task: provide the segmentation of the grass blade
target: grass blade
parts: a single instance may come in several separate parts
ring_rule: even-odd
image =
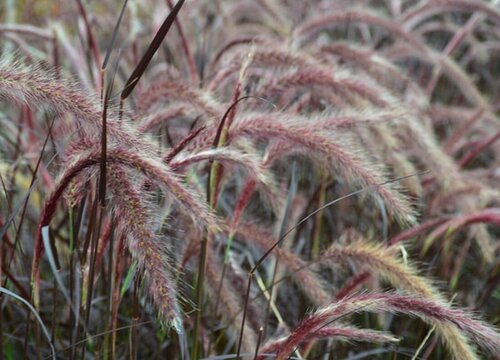
[[[3,287],[0,287],[0,292],[12,297],[21,302],[28,307],[35,317],[40,325],[45,336],[46,337],[50,347],[53,359],[56,360],[56,354],[55,349],[51,341],[51,337],[48,330],[44,324],[43,321],[34,307],[27,301],[23,298],[7,289]]]
[[[127,98],[131,93],[137,84],[157,50],[158,50],[166,35],[174,22],[175,19],[183,4],[184,4],[184,0],[179,0],[172,11],[167,17],[153,39],[141,60],[132,73],[127,81],[124,89],[121,94],[121,99],[123,100]]]
[[[121,11],[114,28],[113,31],[112,37],[109,44],[108,45],[103,63],[101,69],[104,70],[106,69],[113,47],[123,16],[128,2],[128,0],[125,0],[122,6],[122,7]]]

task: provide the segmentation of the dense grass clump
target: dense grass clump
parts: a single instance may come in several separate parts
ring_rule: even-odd
[[[131,359],[154,358],[183,359],[326,359],[357,358],[464,359],[497,358],[500,353],[500,335],[495,327],[500,319],[500,269],[498,236],[500,232],[500,2],[476,0],[387,1],[299,0],[76,1],[72,2],[6,2],[1,13],[0,113],[0,359]]]

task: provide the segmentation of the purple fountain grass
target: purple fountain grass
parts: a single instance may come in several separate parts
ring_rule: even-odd
[[[57,76],[50,72],[37,67],[24,65],[21,61],[14,63],[4,61],[0,66],[1,94],[6,97],[28,103],[30,106],[48,104],[55,110],[61,113],[70,112],[75,114],[79,120],[88,121],[91,127],[100,125],[101,117],[100,112],[95,105],[95,102],[80,91],[77,86],[68,81],[64,82],[57,80]]]
[[[381,110],[368,107],[357,111],[340,111],[337,113],[329,114],[325,112],[309,120],[315,122],[318,127],[325,130],[343,129],[356,127],[357,126],[364,129],[374,125],[385,123],[389,123],[395,125],[399,125],[401,118],[406,115],[406,111],[400,107],[389,108]]]
[[[449,72],[451,78],[457,81],[457,85],[468,97],[473,103],[478,104],[483,107],[488,107],[487,102],[472,83],[459,66],[447,57],[443,56],[424,45],[422,41],[411,34],[404,29],[397,23],[381,16],[358,9],[335,13],[334,15],[327,15],[312,20],[296,29],[296,35],[298,39],[302,39],[307,38],[323,30],[328,27],[337,23],[354,22],[358,22],[383,28],[410,45],[407,49],[415,56],[423,57],[429,60],[433,63],[438,63],[445,72]]]
[[[500,351],[500,337],[496,331],[481,321],[473,319],[460,309],[452,309],[438,301],[424,298],[393,293],[386,293],[374,294],[364,294],[345,298],[326,307],[320,309],[303,320],[280,345],[275,351],[277,359],[285,359],[303,341],[313,334],[340,318],[353,313],[363,311],[379,313],[385,312],[398,313],[418,317],[431,325],[438,325],[453,326],[477,345],[495,354]],[[462,353],[457,351],[454,355],[459,359],[469,359],[468,352]]]
[[[79,125],[78,130],[83,141],[94,138],[96,134],[100,133],[102,125],[102,113],[98,105],[99,101],[96,96],[90,96],[71,81],[60,78],[50,71],[42,69],[38,66],[26,66],[19,61],[15,63],[0,63],[0,95],[10,99],[26,103],[32,106],[42,106],[47,105],[59,114],[63,115],[69,112],[74,115]],[[113,117],[108,116],[107,127],[109,141],[117,141],[123,145],[127,144],[146,150],[153,147],[147,140],[136,135],[136,131],[124,121],[119,122]]]
[[[141,133],[147,132],[159,126],[166,124],[170,121],[187,115],[189,112],[188,106],[181,104],[178,105],[173,105],[169,107],[165,107],[158,111],[141,119],[141,123],[138,127],[138,131]]]
[[[352,341],[359,342],[386,343],[390,342],[394,343],[399,341],[399,339],[391,334],[383,332],[366,329],[360,329],[355,327],[338,325],[336,326],[326,326],[314,332],[309,333],[303,338],[301,342],[306,343],[313,340],[318,340],[327,338],[336,340],[352,342]],[[258,353],[262,356],[259,358],[264,359],[269,353],[269,355],[277,353],[288,339],[288,337],[282,337],[284,338],[269,341]]]
[[[163,161],[167,163],[167,164],[171,162],[175,156],[185,149],[200,133],[206,130],[207,129],[203,126],[202,126],[195,129],[182,139],[172,148],[170,150],[164,157],[163,155]]]
[[[125,165],[126,168],[137,171],[156,183],[160,187],[173,194],[192,217],[194,224],[201,227],[206,225],[213,229],[218,229],[216,218],[210,213],[205,203],[183,185],[177,175],[170,170],[165,164],[152,158],[146,158],[142,157],[135,152],[119,148],[117,149],[108,148],[107,160],[109,164]],[[41,229],[49,224],[56,210],[57,205],[60,198],[68,187],[71,181],[84,170],[93,166],[97,172],[97,167],[100,163],[100,148],[99,150],[89,151],[81,153],[68,164],[65,170],[60,176],[51,195],[50,195],[43,208],[38,227],[39,231],[35,240],[35,249],[32,268],[32,279],[35,297],[35,304],[39,305],[39,267],[43,249],[41,234]]]
[[[461,184],[456,185],[455,194],[451,193],[444,198],[455,197],[454,203],[457,213],[464,214],[465,224],[460,224],[461,220],[459,215],[458,226],[471,225],[468,229],[469,235],[474,238],[481,252],[482,256],[487,263],[492,263],[494,260],[494,255],[495,251],[494,240],[491,235],[486,226],[489,223],[496,223],[495,217],[486,209],[482,210],[483,204],[488,203],[476,195],[479,193],[486,193],[486,198],[498,196],[494,190],[490,195],[487,187],[482,184],[474,186],[467,186],[467,181],[464,180]],[[424,244],[422,251],[424,254],[433,242],[437,239],[433,234]],[[445,227],[441,224],[440,232]],[[438,237],[443,234],[437,233]],[[469,215],[472,221],[468,219]]]
[[[351,260],[357,263],[370,273],[377,274],[386,280],[397,289],[402,289],[428,299],[439,301],[444,303],[442,296],[430,281],[418,275],[416,270],[410,265],[396,258],[394,252],[398,249],[393,246],[384,248],[381,244],[375,244],[360,240],[358,236],[354,236],[358,238],[353,243],[343,246],[334,244],[321,255],[320,262],[328,261],[341,262]],[[467,342],[456,329],[446,324],[435,324],[437,332],[441,334],[443,340],[455,358],[466,358],[471,359],[475,358],[474,352]]]
[[[124,233],[128,241],[128,247],[133,257],[137,259],[140,267],[144,269],[150,284],[150,292],[159,310],[173,325],[177,331],[181,331],[182,327],[177,303],[175,297],[175,289],[169,276],[165,269],[169,262],[162,257],[161,246],[150,228],[151,215],[143,204],[144,194],[140,194],[125,180],[129,175],[119,166],[126,165],[131,169],[138,169],[151,177],[160,178],[164,181],[173,176],[147,161],[140,161],[127,151],[116,149],[109,149],[108,157],[110,182],[111,187],[115,193],[115,215],[120,233]],[[44,208],[38,228],[48,225],[54,213],[58,200],[73,178],[86,168],[92,166],[96,167],[100,161],[100,155],[99,150],[82,155],[69,165],[58,181],[56,187]],[[35,304],[39,303],[38,291],[39,275],[39,264],[43,250],[39,234],[35,243],[35,253],[33,265],[33,277],[35,300]],[[196,201],[182,185],[176,184],[177,197],[183,201]],[[199,225],[199,220],[203,218],[202,211],[191,209],[190,213],[194,216],[195,223]],[[214,225],[213,218],[206,213],[210,222]]]
[[[424,51],[426,50],[422,43],[411,36],[396,22],[389,20],[391,19],[384,18],[378,14],[364,10],[357,8],[359,9],[350,9],[343,11],[338,11],[333,14],[321,15],[309,20],[298,27],[294,30],[295,40],[298,44],[304,43],[308,40],[329,27],[335,26],[347,22],[359,22],[381,27],[387,29],[392,35],[396,35],[400,37],[418,50]]]
[[[500,22],[500,14],[497,8],[496,8],[491,4],[479,1],[463,0],[441,0],[432,4],[423,3],[413,7],[404,13],[401,20],[404,24],[405,28],[410,30],[430,16],[446,11],[450,9],[454,10],[477,11],[483,13],[497,22]]]
[[[320,54],[330,54],[335,56],[342,60],[347,66],[356,66],[356,68],[369,74],[371,74],[386,85],[395,86],[401,89],[401,85],[405,87],[411,83],[411,79],[399,69],[372,50],[368,49],[360,49],[353,44],[345,43],[333,43],[335,44],[325,45],[320,48]]]
[[[360,240],[360,235],[347,235],[348,238],[356,238],[352,242],[346,245],[341,245],[335,243],[323,252],[318,260],[319,263],[328,263],[334,265],[351,261],[355,262],[357,265],[373,274],[378,274],[398,289],[414,292],[426,298],[441,298],[439,294],[430,281],[418,275],[416,270],[410,265],[405,263],[396,257],[398,248],[392,247],[385,247],[381,244]],[[341,240],[338,243],[346,242]]]
[[[253,41],[248,44],[256,47],[252,51],[252,58],[248,65],[250,71],[253,69],[262,69],[270,71],[288,71],[295,68],[304,70],[314,68],[320,65],[313,57],[305,56],[299,53],[294,53],[288,50],[279,48],[277,43],[271,43],[265,48],[257,47]],[[216,71],[214,77],[207,86],[208,91],[214,91],[221,87],[227,79],[235,75],[240,71],[241,65],[246,59],[247,55],[243,52],[239,51],[231,56],[220,70]],[[273,50],[269,49],[269,45],[273,45]]]
[[[489,103],[480,92],[474,82],[463,70],[458,64],[449,58],[441,55],[437,52],[430,50],[426,53],[419,52],[412,48],[405,45],[402,45],[392,50],[387,56],[391,61],[400,61],[405,58],[411,58],[416,57],[424,62],[439,66],[443,71],[444,74],[453,81],[463,94],[473,106],[489,109]]]
[[[402,70],[397,68],[391,61],[372,50],[360,50],[358,44],[342,43],[325,45],[320,48],[319,56],[323,57],[327,61],[333,65],[342,68],[353,68],[352,72],[362,74],[369,77],[378,84],[382,84],[385,89],[393,96],[405,101],[408,105],[412,104],[416,105],[419,109],[425,110],[428,105],[428,98],[419,86],[406,74]],[[333,55],[335,59],[330,59],[327,55]]]
[[[443,52],[443,56],[444,55],[448,57],[460,44],[464,39],[468,35],[473,32],[473,30],[477,23],[485,19],[482,16],[476,12],[469,19],[465,25],[460,29],[455,29],[453,38],[449,42]],[[435,67],[433,71],[432,77],[427,86],[426,91],[428,96],[432,95],[437,84],[441,72],[439,67]]]
[[[255,192],[256,184],[256,180],[250,179],[245,182],[239,195],[235,205],[229,228],[229,237],[233,237],[236,230],[237,229],[244,211],[248,205],[252,196]]]
[[[226,52],[229,52],[233,48],[239,45],[257,44],[257,45],[269,43],[269,45],[275,45],[275,42],[271,41],[267,37],[252,36],[254,37],[248,36],[244,36],[240,37],[237,37],[227,42],[217,53],[210,62],[208,67],[213,73],[217,67],[219,62]]]
[[[483,141],[478,143],[474,148],[459,161],[459,166],[463,167],[472,160],[480,153],[490,146],[499,139],[500,139],[500,130]]]
[[[143,114],[149,111],[154,104],[167,98],[170,101],[185,102],[199,111],[208,117],[209,123],[215,122],[216,120],[220,119],[222,115],[221,106],[216,100],[211,97],[211,94],[176,80],[168,79],[161,79],[153,83],[141,96],[142,102],[139,104],[138,113]]]
[[[400,339],[388,333],[377,331],[365,329],[360,329],[350,326],[328,326],[330,327],[325,327],[319,330],[314,334],[314,338],[328,338],[332,337],[336,339],[347,341],[354,341],[377,342],[381,343],[388,342],[398,342]]]
[[[458,170],[454,165],[449,158],[446,158],[440,149],[437,148],[433,142],[429,140],[428,132],[421,129],[419,124],[414,120],[410,120],[409,124],[413,134],[420,134],[415,138],[421,140],[417,143],[422,150],[423,151],[428,152],[430,156],[424,157],[425,161],[433,160],[435,161],[430,162],[430,167],[441,173],[443,173],[443,165],[449,169],[444,172],[445,176],[441,177],[440,180],[443,181],[443,187],[450,187],[450,182],[454,182],[455,186],[463,182],[463,180],[459,179]],[[392,165],[404,169],[408,169],[409,162],[405,161],[404,157],[395,155],[391,157],[397,161]],[[482,234],[484,234],[483,238],[486,238],[486,233],[483,229]],[[419,187],[412,187],[419,193]],[[482,243],[488,243],[485,239]],[[471,86],[466,86],[466,88],[471,88]],[[484,248],[489,248],[486,246],[481,246]],[[394,154],[394,151],[389,152]]]
[[[46,40],[50,41],[54,40],[53,34],[52,34],[46,29],[31,25],[27,24],[2,24],[0,27],[0,33],[10,33],[10,32],[22,35],[29,36]]]
[[[446,142],[444,146],[444,150],[447,154],[452,155],[456,154],[459,143],[460,140],[464,138],[468,130],[477,122],[482,119],[484,113],[484,109],[479,108],[470,116],[464,124],[457,125],[457,129],[455,130],[453,134]]]
[[[356,293],[359,289],[365,282],[371,278],[371,274],[369,271],[365,271],[356,274],[349,278],[342,288],[336,293],[334,299],[337,300],[341,300],[344,298],[351,296]]]
[[[413,237],[419,236],[421,233],[426,231],[434,227],[442,224],[447,221],[447,218],[439,218],[435,219],[432,219],[420,224],[406,230],[400,233],[388,241],[390,245],[394,245],[400,242],[404,241]]]
[[[290,125],[290,118],[285,116],[270,118],[264,115],[256,116],[237,119],[234,124],[228,138],[228,142],[233,142],[239,137],[245,136],[255,139],[282,139],[309,150],[312,156],[318,158],[329,166],[334,165],[348,180],[360,182],[368,186],[373,186],[377,192],[386,202],[391,210],[400,220],[413,222],[413,212],[403,195],[390,186],[386,187],[379,185],[384,182],[384,177],[377,168],[368,162],[360,153],[359,148],[355,151],[346,144],[344,138],[342,143],[338,141],[333,141],[328,137],[314,131],[310,126],[297,124],[297,118],[293,119]]]
[[[114,163],[109,170],[109,183],[113,193],[114,202],[114,221],[118,238],[122,236],[126,238],[127,248],[133,258],[137,260],[138,268],[143,270],[144,275],[148,283],[148,293],[152,298],[161,319],[171,326],[179,333],[183,332],[182,318],[177,300],[177,287],[168,269],[173,267],[164,250],[168,248],[155,233],[154,219],[148,206],[144,194],[134,187],[128,179],[130,175]]]
[[[199,197],[199,196],[186,188],[181,182],[179,176],[175,173],[164,163],[154,158],[146,157],[122,148],[109,148],[107,158],[108,163],[114,163],[124,165],[129,169],[137,171],[156,183],[161,188],[174,195],[192,217],[196,225],[200,226],[207,225],[216,229],[217,227],[217,221],[213,214],[211,214],[206,205]],[[67,188],[70,181],[83,170],[100,162],[100,150],[91,150],[82,153],[71,162],[58,181],[50,201],[46,202],[45,210],[40,223],[43,226],[47,225],[50,220],[56,204],[63,191]]]
[[[255,180],[258,188],[265,196],[267,201],[271,204],[276,211],[282,208],[282,197],[274,180],[269,173],[261,164],[259,159],[255,154],[234,150],[227,148],[217,148],[193,154],[179,154],[168,163],[174,171],[180,171],[184,168],[196,163],[209,160],[215,160],[221,163],[225,166],[235,165],[241,168],[246,172],[248,177]]]
[[[448,237],[462,228],[477,223],[482,223],[500,225],[500,208],[488,208],[471,214],[467,214],[455,217],[443,222],[444,223],[436,225],[440,225],[428,235],[424,244],[423,251],[428,250],[431,245],[437,238],[445,235]],[[489,256],[493,256],[490,252]]]
[[[195,224],[202,227],[206,225],[215,230],[218,228],[216,217],[210,211],[204,201],[195,193],[186,188],[181,182],[177,174],[172,171],[164,163],[153,158],[146,157],[142,157],[136,153],[123,149],[108,149],[108,161],[111,163],[115,162],[123,164],[132,169],[137,169],[160,187],[171,193],[182,205],[185,209],[192,217]]]
[[[311,357],[321,355],[333,343],[336,357],[360,356],[375,343],[390,343],[377,356],[384,359],[397,339],[390,333],[374,331],[371,317],[356,316],[358,328],[349,325],[347,316],[360,311],[398,313],[397,322],[388,317],[385,328],[405,338],[405,347],[417,349],[413,357],[469,359],[500,353],[500,341],[497,331],[447,302],[450,297],[481,311],[484,318],[495,320],[495,287],[499,282],[497,254],[499,135],[498,119],[500,12],[495,3],[480,0],[386,1],[310,0],[160,1],[122,2],[122,11],[110,0],[90,4],[42,6],[8,2],[0,35],[6,42],[0,62],[0,169],[9,168],[0,175],[0,275],[3,288],[26,297],[50,327],[55,347],[70,359],[104,357],[112,359],[162,356],[175,359],[250,353],[259,358]],[[0,314],[0,338],[5,356],[44,357],[45,350],[30,319],[17,311],[17,304],[4,301]],[[363,288],[377,288],[383,285],[402,293],[353,294]],[[44,136],[49,140],[34,171],[33,162]],[[51,226],[50,249],[44,249],[42,228]],[[424,276],[407,256],[431,265]],[[31,261],[31,294],[25,289],[26,267]],[[297,324],[311,305],[322,307]],[[425,336],[427,326],[404,315],[418,316],[433,329]],[[60,272],[45,272],[44,250],[52,269]],[[165,332],[159,325],[168,325],[178,332]],[[335,339],[355,342],[337,347]],[[172,26],[174,37],[164,37]],[[378,236],[386,242],[367,241]],[[55,115],[54,126],[45,129]]]
[[[384,97],[385,90],[379,87],[370,87],[367,79],[356,79],[352,74],[349,76],[332,75],[331,72],[321,68],[311,67],[295,71],[291,71],[282,76],[274,76],[269,82],[261,85],[262,89],[258,96],[269,97],[281,93],[286,89],[295,89],[320,87],[332,91],[342,100],[342,104],[347,107],[348,105],[352,106],[358,104],[357,97],[367,101],[375,106],[383,107],[388,105]]]

